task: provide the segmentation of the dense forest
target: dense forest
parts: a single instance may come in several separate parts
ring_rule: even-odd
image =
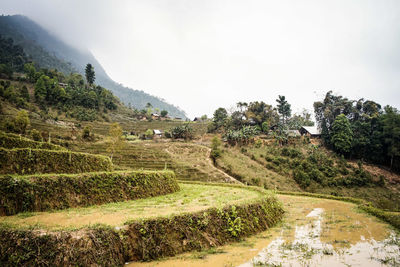
[[[400,113],[396,108],[389,106],[383,107],[374,101],[361,99],[357,100],[350,100],[342,96],[335,95],[329,90],[323,100],[314,103],[316,119],[321,129],[324,142],[327,146],[338,153],[350,158],[354,158],[380,164],[388,165],[391,169],[400,170]]]

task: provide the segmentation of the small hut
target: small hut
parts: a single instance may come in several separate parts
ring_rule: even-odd
[[[163,137],[162,136],[162,132],[160,130],[154,129],[153,131],[154,137],[159,138]]]
[[[317,126],[303,126],[302,128],[301,126],[300,132],[302,136],[307,136],[311,138],[319,138],[321,137],[321,133]]]

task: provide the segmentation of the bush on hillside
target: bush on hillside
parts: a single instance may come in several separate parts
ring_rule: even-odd
[[[187,123],[183,125],[179,125],[171,129],[171,135],[173,139],[178,139],[183,138],[181,139],[189,140],[193,139],[193,129],[190,124]]]
[[[35,129],[32,129],[30,132],[30,137],[35,141],[42,141],[42,137],[39,131]]]

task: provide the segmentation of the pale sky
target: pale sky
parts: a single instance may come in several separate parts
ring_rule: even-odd
[[[0,13],[26,15],[71,44],[89,49],[99,61],[112,79],[127,86],[161,97],[185,110],[191,118],[205,114],[210,116],[217,107],[230,108],[240,101],[264,101],[275,106],[277,95],[285,95],[295,112],[304,108],[312,110],[313,101],[320,100],[329,89],[352,99],[364,98],[373,100],[383,105],[389,104],[400,108],[400,0],[334,0],[330,1],[318,0],[309,1],[261,0],[130,0],[104,1],[94,0],[0,0]]]

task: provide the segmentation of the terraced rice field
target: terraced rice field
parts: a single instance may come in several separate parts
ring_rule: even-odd
[[[181,190],[175,193],[167,195],[150,198],[101,205],[82,208],[76,208],[51,212],[35,212],[23,213],[13,216],[6,216],[0,217],[0,224],[21,228],[36,228],[52,230],[71,229],[79,228],[96,224],[104,224],[116,227],[123,226],[125,222],[131,220],[152,218],[162,216],[170,216],[182,213],[202,211],[212,207],[222,207],[226,205],[234,205],[258,200],[266,195],[251,188],[210,185],[180,183]]]
[[[185,180],[211,182],[232,182],[237,183],[236,180],[214,167],[209,157],[209,149],[203,146],[194,144],[177,142],[161,142],[157,143],[148,141],[142,141],[138,143],[127,143],[125,147],[114,157],[113,161],[119,169],[133,169],[156,170],[161,170],[166,169],[173,170],[179,180]],[[97,142],[95,143],[86,143],[73,147],[74,150],[90,153],[108,155],[105,142]]]

